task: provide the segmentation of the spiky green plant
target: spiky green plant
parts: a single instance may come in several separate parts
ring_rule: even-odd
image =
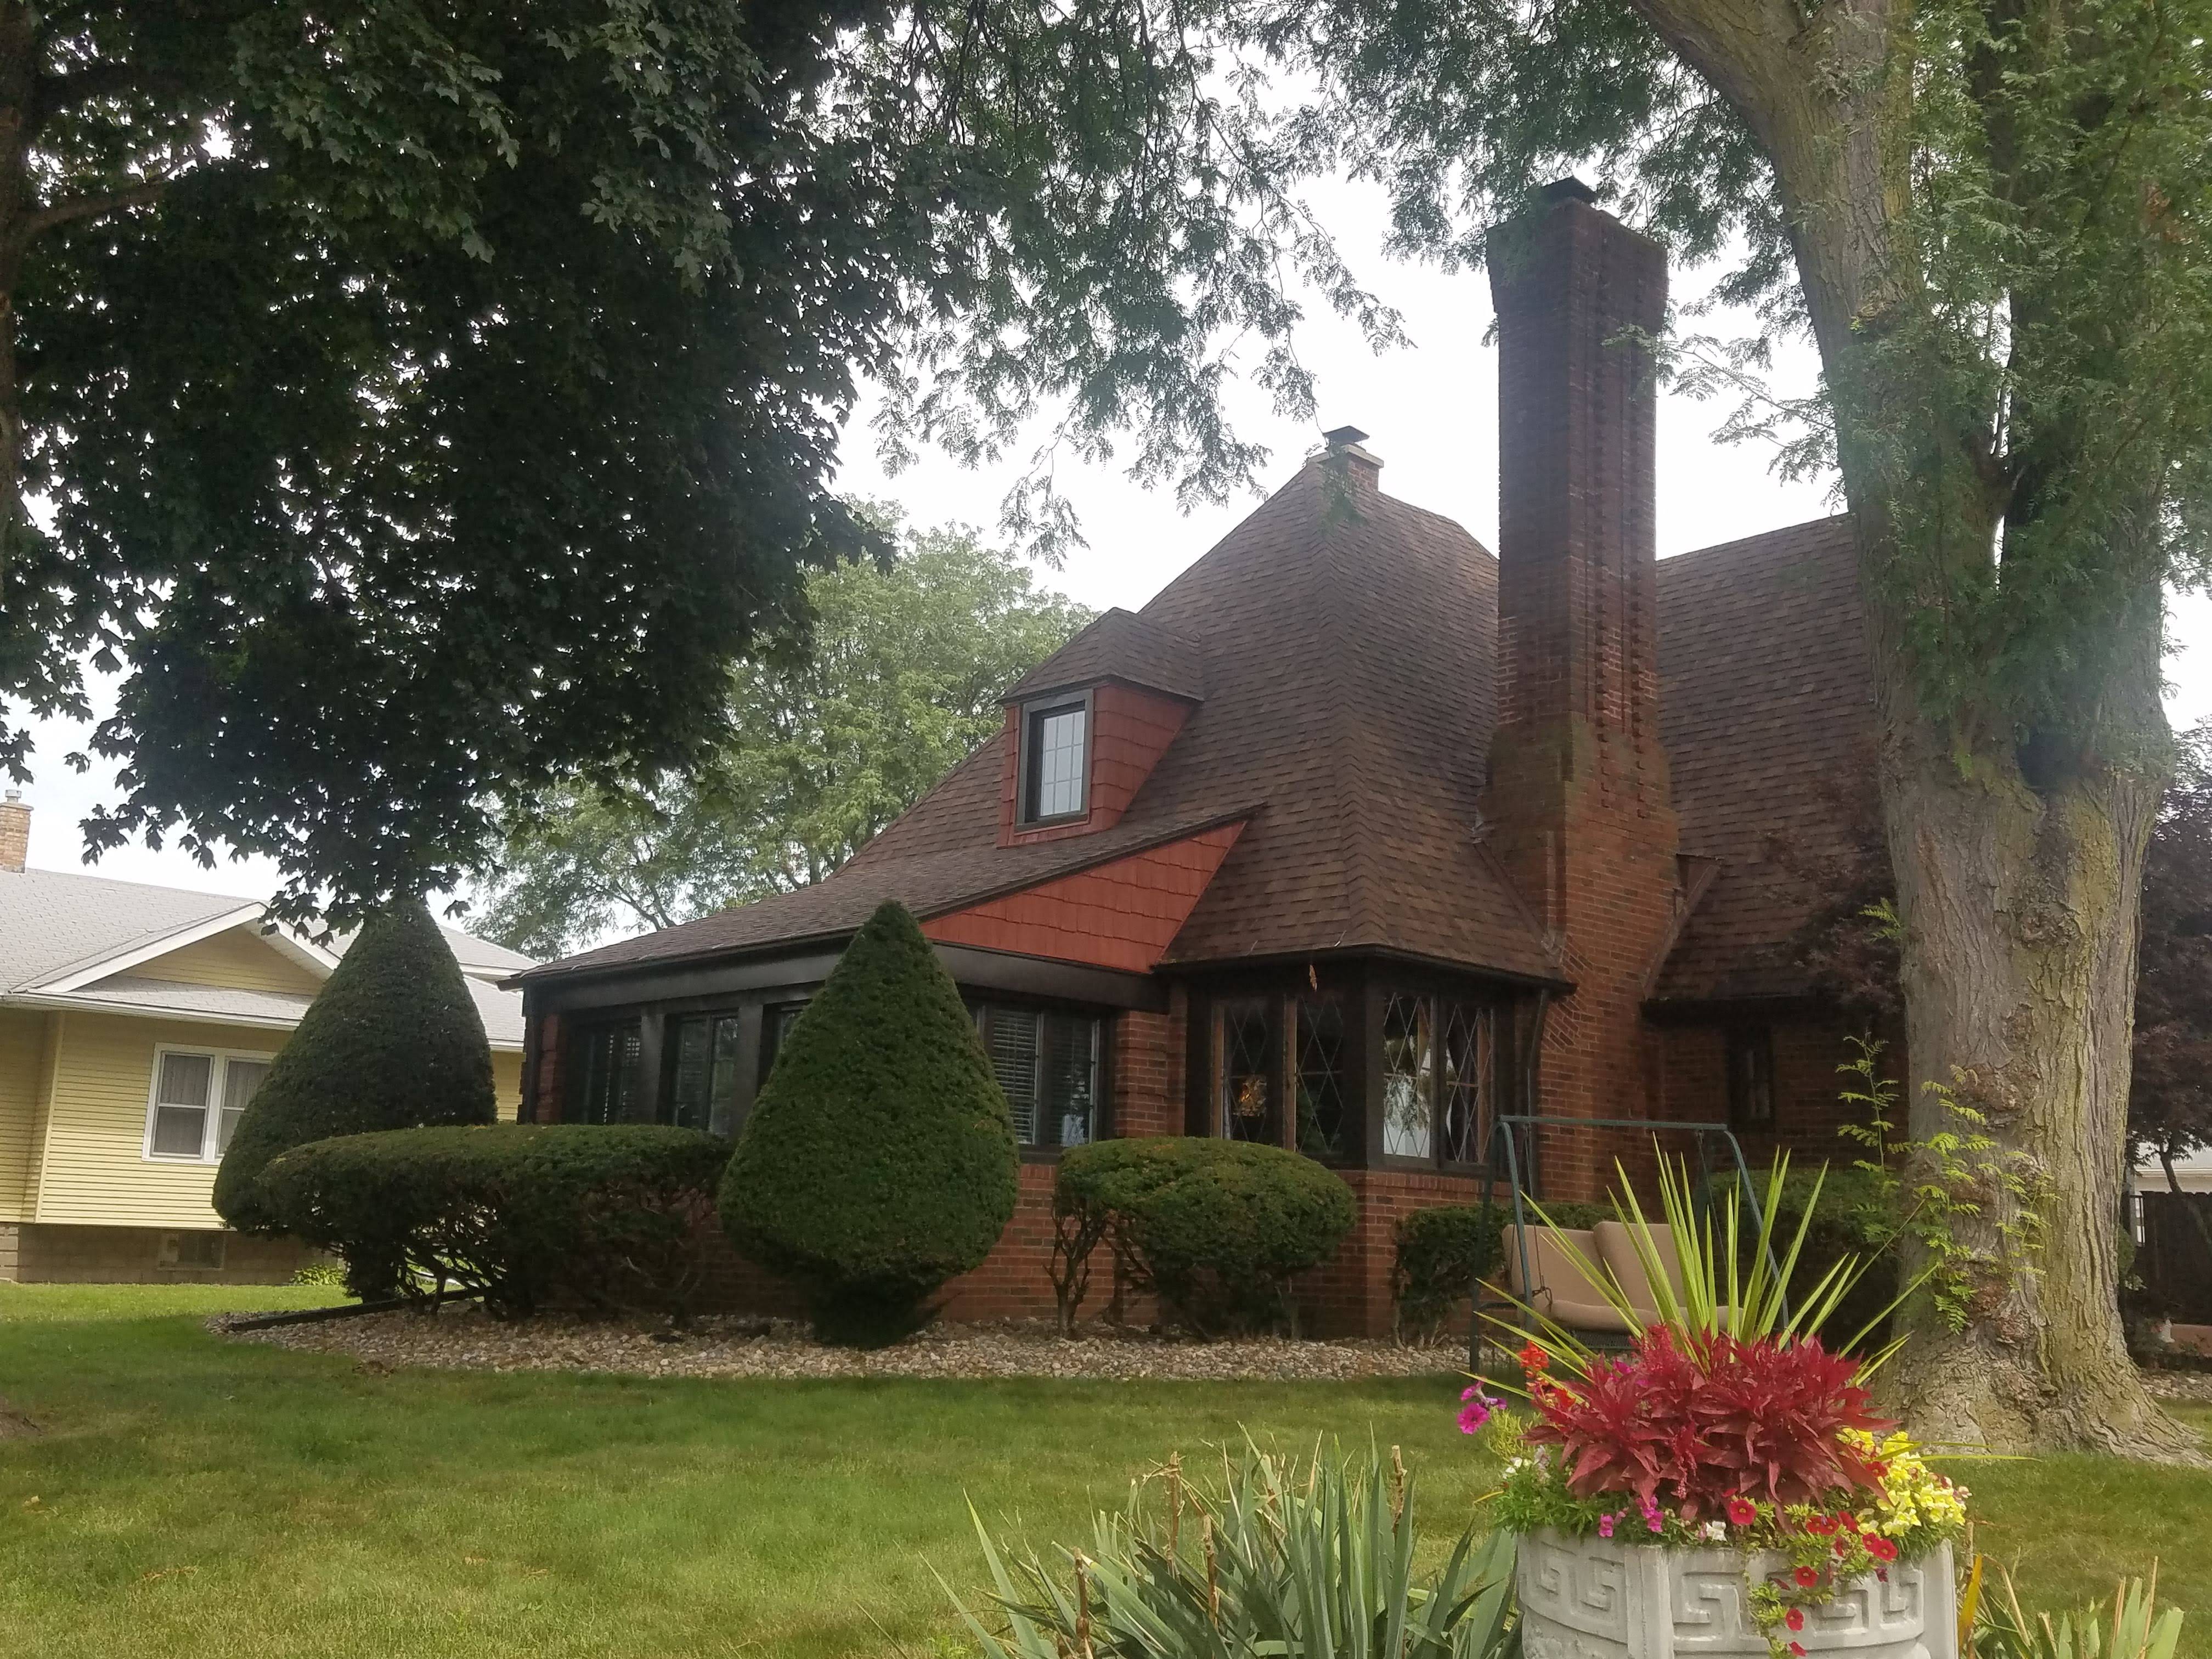
[[[2185,1613],[2176,1607],[2156,1608],[2157,1564],[2154,1561],[2148,1580],[2126,1579],[2119,1582],[2107,1616],[2105,1602],[2094,1602],[2073,1613],[2029,1615],[2021,1608],[2010,1571],[1997,1567],[2001,1595],[1984,1591],[1986,1558],[1976,1556],[1960,1613],[1960,1650],[1966,1659],[2172,1659],[2178,1650]]]
[[[1290,1659],[1518,1659],[1519,1637],[1512,1587],[1515,1540],[1508,1533],[1463,1534],[1441,1571],[1416,1579],[1413,1483],[1395,1447],[1386,1458],[1370,1452],[1363,1465],[1317,1454],[1303,1462],[1249,1447],[1211,1489],[1187,1481],[1179,1458],[1134,1486],[1124,1511],[1097,1515],[1089,1551],[1058,1546],[1053,1566],[1033,1548],[1003,1547],[975,1521],[991,1581],[996,1630],[960,1603],[961,1618],[990,1659],[1240,1659],[1259,1653]]]
[[[1650,1310],[1686,1350],[1696,1351],[1701,1338],[1724,1333],[1748,1340],[1786,1341],[1820,1331],[1871,1266],[1871,1259],[1847,1254],[1830,1265],[1792,1304],[1789,1291],[1816,1212],[1826,1170],[1818,1172],[1786,1245],[1777,1238],[1776,1226],[1789,1170],[1788,1154],[1778,1154],[1770,1170],[1750,1249],[1745,1250],[1738,1192],[1729,1187],[1717,1206],[1698,1206],[1686,1162],[1659,1153],[1656,1163],[1661,1207],[1682,1273],[1679,1296],[1662,1260],[1662,1250],[1622,1165],[1615,1161],[1620,1186],[1613,1200],[1616,1217],[1626,1226],[1652,1299]],[[1645,1318],[1607,1265],[1592,1260],[1562,1234],[1557,1243],[1590,1287],[1637,1329]],[[1566,1367],[1580,1374],[1594,1356],[1577,1334],[1530,1304],[1515,1299],[1520,1315],[1534,1318],[1546,1346]],[[1921,1280],[1914,1279],[1842,1346],[1854,1351]],[[1863,1382],[1896,1352],[1894,1341],[1868,1356],[1857,1374]],[[1510,1319],[1485,1314],[1494,1325],[1518,1333]],[[1540,1206],[1528,1201],[1542,1225],[1555,1225]]]

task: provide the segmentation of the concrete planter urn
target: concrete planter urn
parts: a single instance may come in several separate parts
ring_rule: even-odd
[[[1578,1540],[1549,1529],[1521,1536],[1516,1567],[1525,1659],[1670,1659],[1676,1655],[1738,1655],[1763,1659],[1771,1652],[1747,1607],[1748,1585],[1785,1566],[1780,1557],[1754,1552],[1747,1583],[1745,1552],[1727,1547],[1667,1548],[1593,1537]],[[1886,1583],[1871,1575],[1844,1584],[1826,1605],[1807,1608],[1804,1628],[1793,1635],[1810,1656],[1849,1655],[1853,1659],[1958,1659],[1956,1585],[1948,1544],[1917,1560],[1889,1564]]]

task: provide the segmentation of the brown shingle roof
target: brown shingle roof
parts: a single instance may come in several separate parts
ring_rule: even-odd
[[[1658,566],[1662,723],[1684,853],[1717,858],[1720,867],[1684,927],[1655,988],[1658,999],[1698,1000],[1801,994],[1808,977],[1792,959],[1796,936],[1825,897],[1806,872],[1848,855],[1850,807],[1872,795],[1873,692],[1849,518],[1838,516],[1661,561]]]
[[[1475,809],[1494,710],[1496,561],[1456,524],[1361,487],[1347,500],[1318,466],[1310,464],[1143,610],[1094,634],[1085,678],[1134,678],[1164,690],[1202,686],[1201,701],[1116,825],[1098,834],[1003,849],[996,845],[1004,734],[987,744],[836,875],[817,886],[550,963],[539,975],[761,947],[852,931],[882,899],[896,896],[927,917],[1243,817],[1249,826],[1166,956],[1170,964],[1382,945],[1516,975],[1555,980],[1559,972],[1500,869],[1474,838]],[[1133,654],[1111,660],[1103,647],[1116,641]]]
[[[1116,680],[1194,702],[1204,699],[1203,653],[1195,642],[1136,612],[1115,607],[1103,612],[1065,646],[1018,681],[1002,701],[1018,702],[1044,693]]]

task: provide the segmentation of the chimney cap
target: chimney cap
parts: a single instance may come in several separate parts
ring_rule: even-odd
[[[1370,434],[1355,426],[1347,425],[1327,431],[1322,434],[1327,444],[1332,449],[1349,448],[1362,443]]]
[[[1595,205],[1597,200],[1596,191],[1577,176],[1568,175],[1542,186],[1538,194],[1547,205],[1571,200]]]
[[[21,799],[21,793],[19,789],[10,788],[4,791],[4,799],[9,802],[20,802]]]

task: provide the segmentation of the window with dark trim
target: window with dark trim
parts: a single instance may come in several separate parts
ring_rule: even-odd
[[[1025,825],[1079,817],[1086,811],[1089,706],[1086,699],[1029,708],[1023,710],[1021,820]]]
[[[796,1001],[768,1006],[763,1009],[761,1045],[760,1078],[764,1083],[792,1028],[806,1006],[806,999]]]
[[[1214,1004],[1215,1129],[1222,1138],[1282,1145],[1281,1127],[1274,1095],[1280,1058],[1277,1034],[1277,998],[1228,998]]]
[[[1734,1027],[1726,1035],[1726,1060],[1729,1115],[1731,1127],[1740,1130],[1771,1131],[1775,1126],[1772,1036],[1771,1026]]]
[[[639,1023],[635,1021],[588,1026],[576,1034],[568,1121],[597,1124],[628,1121],[638,1092],[641,1031]]]
[[[1098,1133],[1103,1021],[1095,1014],[1075,1011],[989,1004],[976,1007],[974,1013],[995,1077],[1006,1095],[1018,1143],[1026,1147],[1049,1150],[1088,1144]]]
[[[1343,1000],[1334,995],[1301,994],[1293,1000],[1297,1151],[1322,1162],[1344,1158],[1354,1117],[1350,1107],[1358,1085],[1349,1072],[1346,1024]]]
[[[1385,1003],[1382,1032],[1382,1152],[1385,1158],[1455,1165],[1479,1164],[1486,1154],[1495,1088],[1495,1012],[1485,1002],[1393,991]]]
[[[679,1127],[703,1129],[725,1137],[736,1133],[741,1021],[735,1012],[682,1017],[672,1021],[666,1042],[671,1057],[669,1095],[661,1112],[661,1121]]]

